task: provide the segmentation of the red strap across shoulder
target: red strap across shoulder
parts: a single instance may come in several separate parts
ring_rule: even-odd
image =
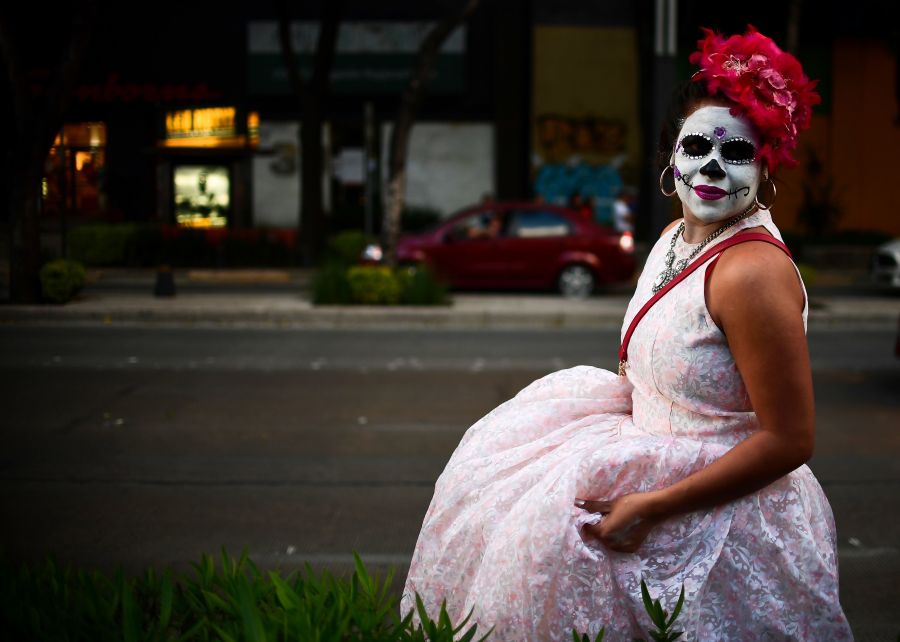
[[[627,350],[632,336],[639,322],[652,306],[674,287],[707,261],[711,257],[719,254],[731,246],[751,241],[759,241],[768,243],[776,246],[792,258],[790,251],[784,243],[768,234],[753,232],[739,232],[733,236],[717,244],[699,256],[644,304],[632,320],[624,336],[619,352],[619,375],[624,374],[624,368],[627,361]]]

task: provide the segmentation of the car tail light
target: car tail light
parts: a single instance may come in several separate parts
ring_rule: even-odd
[[[619,246],[622,251],[626,253],[633,253],[634,249],[634,243],[633,234],[630,232],[624,232],[621,236],[619,240]]]

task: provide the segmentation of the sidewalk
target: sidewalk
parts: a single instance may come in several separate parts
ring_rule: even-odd
[[[621,288],[583,300],[568,300],[551,293],[456,293],[450,306],[313,306],[308,298],[309,272],[302,270],[176,270],[177,296],[159,299],[151,294],[156,273],[146,270],[96,270],[89,272],[89,283],[78,299],[64,305],[0,305],[0,323],[15,324],[52,323],[188,325],[330,329],[342,328],[391,329],[457,329],[620,328],[630,296],[629,288]],[[867,327],[896,328],[900,311],[900,297],[887,293],[853,289],[850,285],[834,292],[826,286],[820,294],[811,289],[809,327]]]

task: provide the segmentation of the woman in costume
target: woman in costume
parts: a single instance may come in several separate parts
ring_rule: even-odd
[[[684,586],[685,602],[677,627],[687,640],[852,640],[838,597],[836,534],[830,505],[806,463],[814,444],[813,394],[805,333],[808,306],[805,289],[768,211],[776,195],[771,173],[793,162],[792,153],[819,97],[795,58],[752,29],[726,39],[708,30],[690,60],[700,68],[674,102],[675,118],[663,135],[661,190],[680,199],[684,217],[667,228],[652,249],[625,317],[619,374],[581,365],[540,378],[469,428],[437,482],[411,564],[401,607],[411,609],[417,592],[432,613],[445,601],[451,617],[460,619],[471,611],[481,630],[494,626],[493,640],[567,640],[573,628],[593,635],[605,625],[607,641],[630,640],[652,628],[641,601],[641,579],[670,612]]]

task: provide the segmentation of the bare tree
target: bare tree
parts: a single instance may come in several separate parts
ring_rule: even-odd
[[[72,21],[49,81],[35,92],[28,81],[29,59],[24,53],[19,38],[24,33],[34,35],[34,29],[25,30],[10,13],[16,6],[5,5],[0,12],[0,53],[9,85],[14,124],[9,133],[11,139],[7,151],[5,178],[9,181],[6,188],[12,232],[10,261],[11,299],[17,303],[37,303],[40,299],[40,200],[45,161],[55,138],[61,128],[90,44],[98,14],[98,3],[94,0],[87,0],[70,6]],[[53,44],[47,41],[46,46],[52,50]]]
[[[299,143],[301,151],[301,202],[298,222],[302,263],[307,265],[315,263],[319,257],[324,243],[325,228],[322,185],[323,161],[322,128],[330,86],[330,77],[335,57],[338,28],[345,0],[331,0],[325,3],[316,48],[312,72],[308,83],[303,80],[293,48],[290,29],[291,23],[287,0],[278,0],[279,34],[284,61],[300,113]]]
[[[419,48],[414,69],[407,86],[403,94],[391,134],[389,150],[389,176],[387,202],[383,219],[382,231],[385,260],[390,266],[396,266],[396,249],[400,228],[401,216],[405,202],[406,166],[409,140],[416,113],[424,93],[425,87],[441,46],[453,31],[470,17],[478,7],[479,0],[466,0],[462,8],[454,8],[439,22],[434,26],[424,39]]]

